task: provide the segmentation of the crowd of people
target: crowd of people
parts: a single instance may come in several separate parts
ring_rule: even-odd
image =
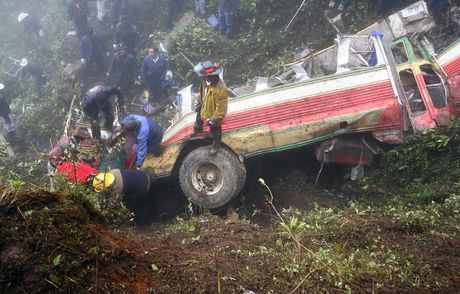
[[[165,89],[169,63],[156,46],[151,46],[142,62],[138,62],[138,55],[140,48],[140,36],[138,28],[131,20],[128,0],[116,0],[112,2],[112,14],[110,18],[107,0],[97,0],[97,13],[91,13],[86,0],[68,0],[66,4],[68,20],[73,23],[80,46],[80,85],[84,90],[81,99],[82,109],[90,124],[90,132],[86,129],[74,126],[72,131],[61,138],[49,154],[48,171],[52,174],[64,174],[72,181],[91,184],[98,193],[109,187],[128,198],[141,198],[147,194],[154,178],[152,170],[141,170],[148,153],[161,156],[163,129],[159,123],[153,119],[143,115],[128,113],[124,97],[132,92],[135,82],[143,84],[148,91],[151,102],[157,105],[164,104],[168,99]],[[207,126],[212,137],[211,157],[219,151],[222,135],[222,125],[226,116],[228,99],[228,89],[220,74],[222,70],[218,63],[208,59],[196,65],[194,70],[202,79],[199,89],[196,108],[196,119],[191,137],[198,136]],[[126,139],[119,162],[110,164],[110,170],[106,171],[109,165],[102,166],[101,161],[93,156],[87,157],[94,151],[80,152],[85,142],[92,141],[88,146],[113,146],[121,136]],[[233,17],[236,0],[218,0],[218,14],[220,31],[228,38],[232,38],[234,34]],[[24,12],[18,15],[18,21],[24,24],[24,31],[34,43],[40,43],[43,36],[43,30],[39,19]],[[21,73],[32,76],[34,83],[34,88],[38,97],[43,97],[43,86],[46,80],[40,67],[31,63],[25,57],[20,64],[24,69]],[[90,26],[90,15],[95,15],[98,22],[108,24],[113,28],[112,49],[107,47],[94,27]],[[165,28],[170,30],[174,16],[181,4],[181,0],[167,0],[167,8]],[[13,132],[14,128],[8,103],[0,96],[0,115],[5,121],[9,132]],[[428,6],[435,17],[445,7],[446,1],[427,0]],[[195,0],[195,10],[198,17],[206,17],[206,0]],[[346,0],[330,0],[329,7],[344,10],[350,1]],[[116,136],[103,136],[99,119],[104,118],[103,129]],[[119,127],[113,127],[117,113],[119,117]],[[110,63],[107,67],[103,60],[109,57],[112,50]],[[111,101],[113,96],[117,96],[115,108]],[[386,0],[379,0],[377,5],[384,5]],[[0,91],[5,87],[0,83]]]
[[[84,91],[81,102],[83,112],[90,124],[90,133],[77,126],[69,135],[64,135],[50,153],[48,168],[50,174],[64,175],[71,181],[92,185],[98,193],[111,186],[126,198],[140,198],[146,195],[155,176],[151,169],[142,169],[148,153],[161,157],[162,148],[163,128],[157,121],[144,115],[128,113],[124,97],[131,92],[136,81],[142,84],[148,92],[149,100],[156,105],[164,104],[168,100],[165,83],[168,72],[168,61],[156,46],[151,46],[139,66],[138,59],[140,35],[136,25],[132,22],[129,13],[129,4],[127,0],[113,2],[113,34],[112,43],[114,52],[107,70],[104,61],[111,50],[104,45],[95,28],[90,26],[90,13],[86,0],[68,0],[67,5],[68,19],[75,25],[75,35],[80,39],[80,57],[81,71],[79,84]],[[213,139],[211,156],[218,152],[222,135],[221,125],[226,114],[228,93],[225,83],[219,76],[223,69],[213,61],[205,61],[195,67],[196,73],[203,78],[199,93],[195,127],[191,137],[196,136],[202,131],[204,126],[208,126]],[[112,158],[109,164],[93,157],[87,158],[88,152],[79,151],[86,145],[113,146],[123,136],[125,140],[118,162]],[[233,33],[232,12],[234,1],[220,0],[219,4],[222,9],[222,32],[230,38]],[[170,27],[176,10],[181,6],[180,1],[167,1],[167,9],[166,28]],[[107,22],[108,14],[106,1],[97,1],[97,22]],[[196,1],[198,17],[204,17],[206,13],[205,1]],[[114,106],[111,99],[114,95],[117,99]],[[120,119],[114,124],[117,114]],[[92,86],[87,88],[92,80]],[[108,135],[103,134],[108,131]]]

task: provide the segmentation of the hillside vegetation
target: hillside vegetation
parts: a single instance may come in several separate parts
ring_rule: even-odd
[[[458,126],[445,129],[431,131],[385,154],[382,168],[362,181],[358,199],[345,207],[318,205],[307,211],[300,208],[284,207],[277,204],[285,195],[281,189],[274,195],[260,178],[268,209],[272,214],[271,225],[261,227],[245,219],[240,219],[234,214],[225,219],[206,213],[185,219],[177,217],[171,224],[156,224],[151,227],[121,229],[120,224],[127,224],[127,212],[122,208],[102,213],[97,209],[98,202],[91,192],[73,188],[52,193],[41,190],[23,192],[5,188],[0,189],[1,236],[0,247],[0,288],[4,293],[83,292],[91,291],[138,293],[240,293],[245,289],[260,293],[320,293],[325,292],[378,293],[434,292],[457,293],[460,286],[458,275],[460,268],[460,231],[459,144]],[[304,186],[301,190],[312,192],[315,188]],[[114,221],[119,229],[113,231]]]
[[[460,288],[460,138],[458,121],[449,127],[428,131],[383,155],[380,166],[357,183],[348,183],[339,200],[300,173],[297,178],[251,179],[249,184],[256,188],[247,190],[245,196],[259,199],[264,207],[248,206],[244,217],[229,209],[226,217],[216,216],[215,211],[201,211],[188,204],[172,221],[140,226],[134,224],[141,216],[132,214],[121,204],[107,211],[105,199],[86,188],[63,182],[55,192],[48,191],[45,173],[45,152],[61,133],[68,102],[62,94],[65,89],[80,95],[61,75],[66,63],[78,62],[78,52],[59,49],[66,34],[73,27],[66,20],[63,1],[46,0],[0,1],[0,37],[4,42],[4,53],[20,59],[25,56],[44,65],[48,81],[45,86],[46,97],[40,100],[34,95],[31,81],[0,75],[1,81],[7,86],[5,95],[11,103],[25,151],[16,159],[8,158],[2,146],[0,153],[0,293],[316,293],[458,293]],[[258,75],[273,75],[294,59],[293,53],[304,46],[317,50],[331,43],[334,33],[322,16],[328,1],[308,0],[289,30],[283,31],[301,1],[241,0],[236,17],[238,21],[236,38],[229,40],[211,30],[203,20],[194,19],[171,35],[161,31],[164,1],[138,0],[131,10],[137,15],[145,47],[160,40],[168,39],[171,68],[193,82],[192,70],[178,52],[183,52],[193,61],[215,58],[225,66],[229,84],[240,84]],[[23,36],[21,27],[16,21],[17,13],[27,9],[44,18],[45,34],[49,41],[47,48],[33,48]],[[355,0],[346,12],[347,27],[351,33],[376,19],[371,1]],[[307,207],[289,201],[291,195],[313,199]],[[35,104],[33,111],[22,112],[22,104]],[[183,11],[193,8],[193,1],[185,1]],[[216,7],[216,0],[210,0],[210,10]],[[172,202],[173,195],[162,200]],[[153,1],[158,4],[157,9],[152,8]]]

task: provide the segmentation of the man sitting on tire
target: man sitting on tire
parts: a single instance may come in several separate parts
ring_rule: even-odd
[[[198,135],[198,133],[202,131],[204,122],[206,122],[210,129],[213,138],[212,147],[210,151],[212,155],[216,154],[221,142],[222,132],[222,128],[221,126],[227,113],[228,91],[227,87],[224,82],[219,76],[223,69],[216,63],[212,61],[205,61],[198,64],[194,67],[195,72],[201,77],[203,78],[204,82],[200,84],[199,93],[197,100],[197,105],[196,109],[197,114],[193,132],[191,136],[194,137]]]

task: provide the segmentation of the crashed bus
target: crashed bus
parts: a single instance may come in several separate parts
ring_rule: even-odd
[[[247,91],[229,99],[227,116],[223,125],[222,146],[216,155],[209,156],[210,143],[209,134],[203,132],[196,138],[190,139],[195,119],[195,100],[191,92],[192,85],[181,90],[182,102],[178,107],[176,116],[171,126],[165,131],[162,144],[163,150],[161,157],[148,156],[141,168],[153,168],[157,179],[178,176],[182,190],[191,202],[201,207],[212,208],[223,206],[234,198],[241,191],[246,179],[245,159],[264,154],[289,150],[309,145],[313,147],[317,159],[322,162],[352,165],[369,165],[385,144],[400,144],[410,134],[416,134],[426,129],[448,124],[451,117],[460,115],[460,40],[453,44],[439,54],[435,55],[428,41],[416,32],[416,28],[428,29],[435,24],[427,12],[425,1],[420,1],[361,32],[355,35],[338,35],[335,46],[314,54],[295,64],[284,74],[271,78],[261,78]]]

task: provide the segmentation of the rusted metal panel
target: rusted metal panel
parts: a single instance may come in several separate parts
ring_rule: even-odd
[[[435,127],[448,121],[449,107],[434,107],[419,67],[423,64],[431,64],[426,60],[414,61],[397,67],[388,60],[381,40],[373,36],[367,38],[378,54],[377,66],[366,66],[360,69],[349,70],[348,54],[362,53],[349,51],[350,42],[338,42],[345,54],[340,66],[344,72],[324,77],[311,79],[281,86],[265,89],[229,100],[228,114],[223,125],[223,142],[239,155],[249,157],[271,152],[279,151],[339,138],[353,134],[362,138],[361,134],[369,134],[378,141],[393,144],[401,143],[404,138],[404,119],[406,111],[402,103],[408,101],[402,90],[396,90],[401,83],[398,72],[410,69],[414,72],[414,82],[427,106],[427,112],[414,114],[409,113],[414,131]],[[148,157],[145,165],[154,167],[158,177],[170,175],[183,148],[186,144],[195,120],[195,113],[190,110],[193,103],[188,103],[178,119],[165,133],[163,144],[165,148],[163,157]],[[375,154],[374,149],[360,141],[339,141],[339,148],[329,155],[329,160],[339,163],[352,164],[369,164]],[[451,88],[458,89],[458,81],[453,80]],[[207,130],[198,137],[210,136]],[[318,151],[324,155],[326,146]],[[351,41],[353,36],[344,36]],[[364,56],[360,60],[366,65]],[[359,40],[367,40],[360,35]]]
[[[315,149],[315,154],[316,158],[319,162],[343,164],[346,165],[355,165],[359,164],[364,165],[371,165],[375,155],[380,154],[380,148],[376,145],[374,143],[368,142],[362,137],[358,136],[350,136],[348,137],[343,137],[322,141]]]
[[[460,75],[454,77],[452,77],[448,79],[448,83],[451,95],[451,97],[450,104],[452,109],[453,115],[458,116],[460,116]]]
[[[149,166],[154,168],[155,175],[159,178],[166,177],[170,175],[173,169],[175,163],[181,152],[183,145],[179,144],[175,144],[167,147],[164,151],[160,157],[156,157],[151,154],[148,155],[144,162],[143,167],[149,167]]]

